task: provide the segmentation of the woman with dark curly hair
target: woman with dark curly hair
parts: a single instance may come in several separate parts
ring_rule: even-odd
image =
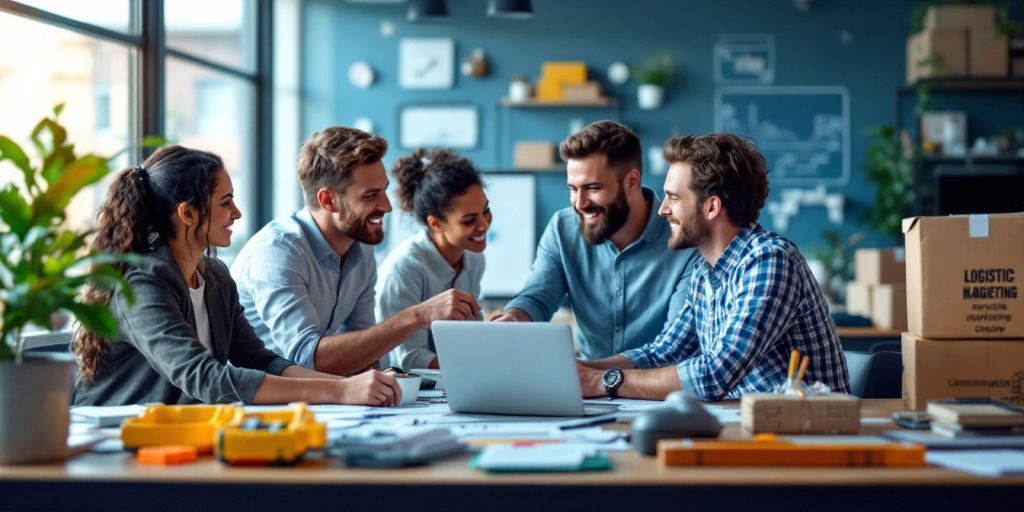
[[[136,253],[144,256],[142,264],[120,266],[135,295],[135,305],[129,305],[124,294],[87,290],[89,301],[109,304],[120,327],[120,340],[105,340],[80,328],[72,345],[79,366],[73,401],[75,405],[116,405],[161,402],[167,404],[236,402],[261,403],[309,402],[390,405],[399,403],[401,392],[393,376],[372,370],[349,378],[341,378],[302,368],[266,349],[244,317],[236,287],[224,264],[213,256],[213,248],[231,245],[231,224],[242,216],[234,202],[231,180],[220,158],[212,153],[172,145],[156,151],[142,166],[122,170],[114,179],[99,214],[99,224],[93,248],[115,254]]]
[[[391,173],[397,181],[400,206],[415,217],[425,227],[422,231],[406,240],[393,250],[381,265],[377,289],[377,318],[386,318],[446,290],[454,288],[478,297],[485,264],[483,253],[492,216],[479,173],[470,161],[450,150],[440,149],[430,151],[420,149],[396,162]],[[391,352],[392,364],[407,370],[414,368],[438,368],[439,364],[429,331],[421,328]]]

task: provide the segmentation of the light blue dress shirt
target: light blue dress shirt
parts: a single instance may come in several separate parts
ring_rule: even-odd
[[[380,266],[380,278],[377,284],[377,318],[384,319],[452,288],[461,290],[478,297],[480,293],[480,285],[485,267],[484,254],[465,251],[462,261],[462,268],[458,274],[440,254],[425,229],[403,241],[391,251]],[[429,329],[420,329],[391,352],[390,365],[395,365],[407,370],[415,368],[426,368],[436,355]]]
[[[271,350],[307,368],[314,368],[314,356],[320,337],[369,328],[375,324],[374,309],[374,289],[377,275],[373,247],[355,241],[342,260],[328,244],[306,208],[290,216],[274,220],[254,235],[237,256],[231,270],[238,287],[240,303],[245,309],[246,318],[257,334]]]
[[[583,239],[579,217],[573,208],[562,209],[554,215],[541,238],[530,277],[521,292],[506,305],[506,309],[520,309],[534,321],[549,321],[567,295],[576,320],[575,339],[583,359],[596,359],[608,357],[653,341],[661,331],[681,311],[688,289],[689,275],[700,256],[692,249],[671,252],[666,245],[671,232],[668,223],[657,214],[661,200],[654,191],[645,187],[643,191],[644,198],[650,203],[649,219],[641,236],[620,252],[610,239],[598,245],[590,245]]]

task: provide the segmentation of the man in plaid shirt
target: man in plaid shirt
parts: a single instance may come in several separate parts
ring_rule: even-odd
[[[849,392],[849,379],[844,356],[825,299],[795,244],[762,228],[756,221],[768,195],[767,167],[764,158],[752,144],[730,133],[669,138],[663,153],[670,165],[664,186],[665,197],[658,213],[670,222],[672,233],[667,245],[673,250],[695,247],[702,256],[692,275],[689,296],[678,316],[650,343],[598,361],[580,361],[579,372],[584,396],[619,396],[662,400],[669,392],[682,389],[708,401],[739,398],[743,393],[771,391],[785,381],[792,349],[810,357],[806,382],[822,381],[835,391]]]

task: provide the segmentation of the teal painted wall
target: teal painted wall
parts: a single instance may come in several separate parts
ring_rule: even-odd
[[[851,148],[849,184],[827,190],[846,195],[845,221],[840,227],[829,222],[822,207],[804,208],[783,233],[805,250],[822,245],[820,232],[837,228],[847,234],[864,229],[859,219],[871,204],[874,192],[863,171],[869,126],[896,123],[896,92],[904,80],[905,47],[912,0],[816,0],[808,13],[797,12],[793,0],[727,0],[705,1],[663,0],[534,0],[535,17],[526,21],[487,18],[485,0],[448,0],[453,19],[441,24],[412,23],[405,21],[406,4],[365,4],[331,0],[306,0],[303,19],[303,127],[305,134],[333,124],[351,125],[357,117],[370,117],[377,132],[393,143],[386,165],[408,150],[398,147],[398,112],[401,105],[424,103],[473,103],[480,109],[479,147],[462,152],[486,171],[510,168],[513,138],[560,140],[568,133],[571,118],[586,122],[614,115],[637,131],[646,147],[659,146],[671,135],[712,132],[714,117],[713,100],[716,87],[712,71],[713,46],[721,34],[769,34],[775,37],[775,86],[844,86],[849,93]],[[545,60],[581,60],[587,62],[591,78],[600,81],[607,94],[619,99],[619,111],[578,109],[503,112],[497,105],[514,73],[536,78]],[[403,90],[398,85],[398,45],[403,37],[449,37],[455,40],[457,67],[476,47],[484,48],[491,66],[491,75],[478,80],[457,74],[452,90]],[[679,79],[669,88],[666,104],[659,110],[643,111],[637,107],[634,81],[618,87],[608,83],[604,71],[615,60],[634,64],[663,49],[675,57]],[[538,173],[537,237],[553,211],[569,205],[563,173]],[[368,61],[377,73],[377,81],[370,89],[357,89],[345,77],[350,63],[359,60]],[[649,163],[644,182],[660,191],[662,178],[651,172]],[[504,115],[512,115],[513,134],[497,132]],[[394,23],[395,34],[388,38],[379,33],[381,21]],[[884,245],[892,242],[871,235],[865,245]],[[773,185],[771,200],[777,200],[783,187]],[[762,214],[762,223],[774,230],[771,219]],[[1015,0],[1014,9],[1020,14],[1024,2]],[[981,108],[1003,111],[982,101]]]

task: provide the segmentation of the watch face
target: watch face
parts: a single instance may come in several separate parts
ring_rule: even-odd
[[[606,371],[603,375],[602,379],[605,387],[615,389],[621,383],[623,378],[623,374],[621,370],[616,368],[614,368]]]

